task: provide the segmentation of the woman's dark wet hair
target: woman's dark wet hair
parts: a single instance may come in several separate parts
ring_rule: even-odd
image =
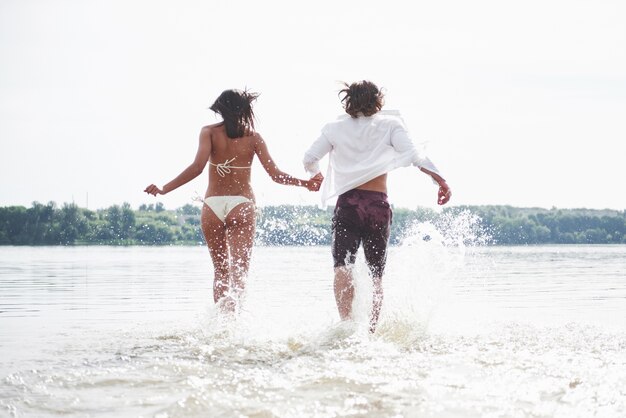
[[[371,116],[381,110],[384,104],[384,95],[378,87],[374,83],[364,80],[350,84],[344,83],[345,88],[339,91],[339,95],[343,95],[341,101],[346,112],[354,118],[358,117],[360,113],[365,116]]]
[[[252,107],[252,103],[258,96],[258,94],[243,90],[230,89],[222,92],[215,102],[211,105],[210,109],[221,115],[224,121],[226,131],[228,138],[238,138],[244,136],[249,132],[254,130],[254,115]]]

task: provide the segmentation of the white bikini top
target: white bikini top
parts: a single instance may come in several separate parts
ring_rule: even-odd
[[[215,164],[209,161],[209,164],[215,166],[217,171],[218,175],[222,177],[225,177],[225,175],[231,173],[231,169],[244,169],[251,168],[251,166],[234,166],[230,164],[235,160],[236,156],[231,159],[227,159],[225,162],[221,163]]]

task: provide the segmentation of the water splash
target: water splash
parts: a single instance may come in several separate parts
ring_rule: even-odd
[[[443,247],[454,247],[463,250],[467,247],[483,246],[493,243],[493,237],[491,232],[484,226],[480,217],[476,214],[467,209],[461,209],[459,210],[450,210],[442,212],[431,221],[414,221],[407,229],[402,240],[402,245],[415,245],[422,241],[433,241]]]
[[[263,245],[275,245],[279,246],[292,245],[325,245],[330,243],[330,218],[328,212],[317,207],[305,206],[279,206],[277,207],[266,207],[258,212],[256,236],[256,243]]]
[[[400,245],[390,247],[386,273],[384,279],[385,298],[376,337],[403,347],[410,347],[423,340],[430,323],[450,294],[452,285],[457,284],[463,276],[467,257],[471,255],[471,250],[489,242],[491,236],[481,227],[480,219],[468,210],[443,213],[431,221],[413,223],[407,230]],[[324,345],[332,339],[357,339],[367,338],[372,305],[372,282],[360,248],[353,270],[355,293],[353,305],[353,321],[349,324],[339,323],[332,293],[328,294],[325,306],[330,310],[322,312],[313,307],[304,309],[300,307],[286,305],[286,300],[276,301],[277,306],[292,313],[278,316],[268,308],[267,301],[255,297],[263,292],[259,287],[269,285],[256,280],[257,276],[276,277],[274,286],[282,287],[285,274],[279,266],[267,266],[253,259],[253,268],[247,282],[246,297],[239,306],[237,314],[233,316],[223,314],[210,303],[200,320],[206,333],[227,336],[233,340],[263,342],[269,339],[289,339],[292,346]],[[331,285],[333,278],[330,267],[327,276],[317,278]],[[267,272],[257,272],[254,268],[269,268]],[[321,262],[330,262],[330,258]]]
[[[405,232],[400,244],[389,249],[387,268],[384,280],[385,298],[379,326],[376,335],[384,340],[395,343],[400,347],[413,347],[425,338],[429,325],[452,292],[452,287],[459,284],[465,273],[467,257],[473,256],[472,250],[491,243],[491,235],[482,225],[479,217],[467,210],[444,212],[432,221],[413,222]],[[363,259],[357,261],[355,288],[356,292],[354,308],[355,317],[366,323],[371,307],[371,283],[367,274]]]

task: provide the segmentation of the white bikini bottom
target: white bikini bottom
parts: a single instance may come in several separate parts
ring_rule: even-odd
[[[205,198],[204,202],[215,214],[222,222],[224,222],[228,214],[237,206],[243,203],[253,203],[253,201],[243,196],[211,196]]]

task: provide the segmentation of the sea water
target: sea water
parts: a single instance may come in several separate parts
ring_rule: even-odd
[[[401,245],[390,248],[385,279],[385,299],[379,327],[373,336],[367,330],[371,285],[360,253],[357,261],[354,321],[340,323],[334,302],[330,248],[326,247],[255,247],[246,294],[237,316],[220,315],[212,303],[212,267],[206,247],[0,247],[0,416],[17,417],[370,417],[626,417],[626,246],[553,246],[507,247],[476,245],[441,235],[431,226],[423,225]]]

